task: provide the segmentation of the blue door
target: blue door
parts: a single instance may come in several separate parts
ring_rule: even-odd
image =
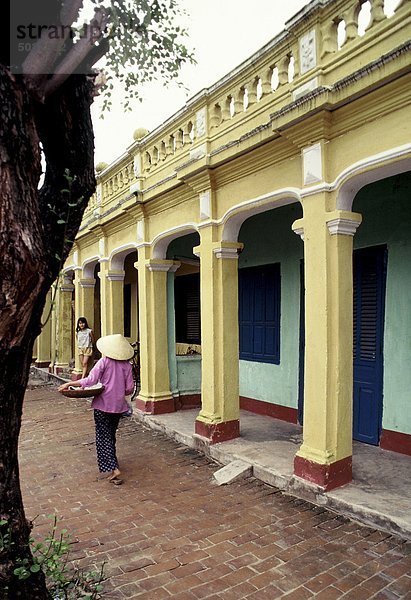
[[[353,320],[354,324],[353,341],[354,370],[353,375],[354,382],[353,399],[353,439],[378,446],[381,431],[383,395],[383,337],[386,267],[386,247],[380,246],[358,250],[354,252],[354,287]]]

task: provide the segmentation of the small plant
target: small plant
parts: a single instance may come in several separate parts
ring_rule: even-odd
[[[0,518],[0,552],[7,550],[11,547],[12,544],[10,527],[6,519]]]
[[[17,559],[14,574],[19,580],[26,580],[33,574],[42,570],[46,578],[47,588],[54,600],[73,600],[81,598],[83,600],[97,600],[103,588],[102,583],[103,578],[104,564],[98,572],[84,570],[69,564],[70,536],[66,529],[57,532],[57,525],[58,521],[56,515],[48,515],[52,522],[52,526],[49,533],[43,541],[37,541],[30,537],[30,547],[32,555],[32,559],[27,558]],[[3,518],[0,522],[0,550],[12,544],[10,532],[7,521]]]

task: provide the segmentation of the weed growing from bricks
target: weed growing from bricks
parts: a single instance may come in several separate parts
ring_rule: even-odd
[[[13,572],[15,578],[19,580],[25,580],[42,570],[46,578],[47,588],[53,600],[98,600],[103,589],[104,562],[99,571],[87,571],[69,563],[69,557],[71,545],[70,535],[66,529],[62,529],[58,532],[58,521],[57,516],[52,514],[47,517],[52,520],[52,526],[44,540],[36,540],[30,536],[30,547],[33,559],[25,558],[17,558],[16,567]],[[0,519],[0,553],[14,545],[11,534],[11,529],[6,519]],[[4,600],[8,598],[9,589],[5,589]]]

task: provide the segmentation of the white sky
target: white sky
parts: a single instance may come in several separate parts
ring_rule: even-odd
[[[309,0],[180,0],[180,4],[189,12],[187,45],[195,50],[197,65],[183,67],[180,79],[189,90],[188,93],[173,84],[167,89],[161,84],[142,87],[143,102],[134,102],[132,113],[124,113],[119,100],[113,103],[113,109],[101,120],[101,103],[97,98],[92,109],[95,137],[95,163],[102,161],[109,163],[122,154],[133,141],[133,134],[136,128],[144,127],[151,131],[183,106],[185,102],[203,88],[210,86],[246,59],[283,30],[286,22],[304,6]]]

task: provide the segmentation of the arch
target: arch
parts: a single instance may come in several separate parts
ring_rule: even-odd
[[[71,264],[66,267],[62,269],[62,273],[64,277],[70,277],[74,278],[75,272],[75,271],[80,269],[80,267],[76,265]]]
[[[332,187],[335,189],[339,189],[337,199],[337,209],[351,211],[354,198],[360,189],[366,185],[397,174],[411,170],[411,143],[403,146],[392,149],[386,152],[374,155],[352,165],[343,171],[336,179]]]
[[[198,233],[198,228],[194,223],[189,223],[171,229],[165,232],[163,232],[154,238],[152,242],[153,250],[153,258],[158,259],[165,259],[168,246],[170,242],[177,238],[185,235],[191,233]]]
[[[243,222],[252,216],[276,208],[297,202],[300,202],[300,191],[296,188],[288,188],[279,190],[241,203],[229,209],[222,218],[223,229],[222,238],[223,241],[237,241],[240,229]]]
[[[76,269],[80,268],[77,266],[78,267],[71,265],[68,266],[62,270],[62,277],[64,284],[73,284]]]
[[[124,261],[127,255],[134,251],[138,251],[136,243],[128,243],[130,244],[125,244],[115,249],[110,253],[109,260],[110,268],[113,270],[118,270],[120,271],[124,269]]]
[[[82,263],[83,277],[85,279],[94,279],[94,273],[95,267],[99,262],[99,258],[101,257],[95,256],[87,259]]]

